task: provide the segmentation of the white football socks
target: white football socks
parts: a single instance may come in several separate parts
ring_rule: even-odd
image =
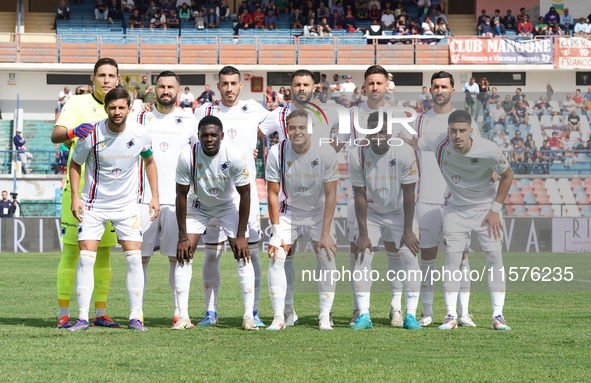
[[[499,315],[502,315],[504,306],[506,287],[506,280],[503,278],[504,274],[502,270],[503,266],[502,254],[501,251],[494,251],[492,252],[485,252],[486,261],[489,269],[492,269],[492,274],[487,269],[488,277],[488,285],[491,296],[493,312],[493,318]]]
[[[428,260],[420,259],[420,268],[423,280],[421,284],[421,289],[420,293],[422,302],[423,309],[423,313],[427,315],[433,316],[433,308],[434,288],[434,284],[431,272],[436,269],[436,259]]]
[[[333,275],[332,270],[336,271],[336,263],[335,258],[329,259],[326,249],[322,249],[316,254],[317,258],[317,263],[319,263],[321,277],[318,282],[320,305],[320,313],[319,317],[331,315],[330,314],[334,300],[336,288],[336,282],[331,279]]]
[[[179,311],[179,316],[182,317],[189,318],[188,309],[189,302],[190,286],[192,275],[192,262],[182,264],[177,262],[175,268],[175,289],[177,296]]]
[[[219,264],[223,250],[223,245],[211,244],[206,244],[204,253],[205,253],[203,266],[202,270],[203,288],[205,300],[206,310],[212,312],[217,312],[217,304],[218,296],[221,280],[221,276]]]
[[[393,271],[389,274],[391,275],[390,280],[391,278],[390,284],[392,296],[391,301],[391,308],[395,310],[401,310],[402,306],[401,303],[403,287],[403,283],[397,278],[393,278],[399,270],[403,268],[401,263],[400,256],[398,252],[395,253],[387,251],[386,252],[388,259],[388,271]]]
[[[291,312],[293,311],[293,302],[295,282],[295,272],[294,253],[286,256],[285,265],[284,267],[285,271],[287,286],[285,299],[285,303],[286,311]],[[291,311],[287,310],[290,309]]]
[[[460,317],[465,315],[469,313],[469,309],[470,289],[471,285],[470,274],[471,269],[469,264],[468,257],[464,258],[460,265],[460,270],[462,273],[462,279],[460,283],[460,288],[458,296],[458,313]]]
[[[457,306],[458,294],[460,286],[460,280],[452,277],[454,272],[460,269],[460,264],[462,260],[462,255],[461,251],[456,253],[446,253],[445,270],[443,274],[443,283],[444,299],[447,311],[447,315],[451,315],[457,319]]]
[[[244,263],[246,262],[242,259],[236,261],[237,265],[237,272],[240,285],[242,293],[244,305],[244,309],[245,309],[243,318],[249,317],[253,317],[254,297],[254,281],[255,277],[252,262]]]
[[[143,256],[142,259],[142,266],[144,278],[144,285],[143,294],[141,295],[145,296],[145,292],[147,285],[147,278],[148,280],[147,273],[147,268],[151,257],[145,256]]]
[[[413,254],[405,245],[399,251],[400,259],[403,268],[406,272],[406,277],[404,282],[406,313],[415,316],[418,305],[421,283],[419,262],[418,261],[418,257]]]
[[[353,273],[355,269],[355,254],[353,253],[349,253],[349,262],[350,280],[350,284],[351,290],[353,297],[353,304],[354,310],[358,310],[358,306],[355,291],[356,293],[356,283],[353,277]]]
[[[372,283],[370,276],[372,271],[371,264],[373,260],[374,253],[367,250],[364,255],[360,255],[355,264],[355,269],[354,273],[357,280],[355,282],[355,293],[357,298],[357,302],[360,316],[369,312],[370,302],[370,294]]]
[[[285,303],[285,298],[287,287],[286,273],[284,268],[286,255],[282,247],[277,250],[276,260],[271,259],[269,264],[268,275],[268,285],[274,316],[282,318],[284,317]]]
[[[259,252],[258,243],[254,244],[249,244],[249,251],[251,258],[251,263],[252,263],[255,275],[254,305],[253,308],[254,311],[258,311],[258,307],[260,296],[262,273],[261,265],[259,257]]]
[[[169,286],[170,286],[173,297],[174,307],[174,317],[179,316],[178,295],[176,290],[175,281],[175,271],[177,262],[176,257],[171,257],[169,256]]]
[[[80,253],[79,262],[76,277],[76,282],[77,298],[79,309],[79,318],[88,321],[89,319],[89,308],[94,286],[94,274],[93,270],[96,259],[96,252],[81,250]]]
[[[144,277],[143,272],[141,250],[133,250],[129,251],[125,251],[124,253],[127,264],[127,279],[126,284],[130,306],[130,313],[129,320],[136,318],[142,320],[143,320],[143,315],[142,306],[144,286]]]

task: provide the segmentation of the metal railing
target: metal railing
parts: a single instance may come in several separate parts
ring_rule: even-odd
[[[25,152],[31,153],[34,156],[30,166],[34,174],[55,174],[59,172],[59,151],[55,150],[26,150]],[[19,160],[17,155],[22,151],[12,150],[2,150],[0,153],[0,174],[12,174],[12,163]]]

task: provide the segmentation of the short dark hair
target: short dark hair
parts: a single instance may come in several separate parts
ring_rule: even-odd
[[[162,71],[157,77],[157,82],[160,78],[165,77],[174,77],[179,85],[180,87],[181,82],[179,77],[175,72],[171,71]]]
[[[371,113],[368,119],[368,126],[373,122],[379,122],[379,120],[380,116],[378,111]],[[388,116],[386,112],[382,112],[382,117],[384,122],[386,122]]]
[[[96,77],[97,72],[100,67],[104,65],[108,65],[116,67],[117,71],[117,75],[119,75],[119,70],[117,62],[114,59],[110,58],[100,58],[95,64],[93,72]]]
[[[500,11],[501,10],[497,9],[495,10],[495,14],[496,12],[500,13]]]
[[[104,105],[106,105],[106,106],[112,101],[120,99],[126,99],[128,104],[126,105],[131,106],[130,96],[128,92],[125,89],[121,88],[115,88],[111,90],[110,90],[105,97],[104,101]]]
[[[204,126],[211,125],[217,126],[223,133],[223,126],[221,121],[218,117],[209,115],[204,117],[199,121],[198,127],[198,131],[201,132],[201,128]]]
[[[286,118],[286,119],[288,126],[291,119],[297,117],[304,117],[308,118],[308,114],[305,110],[301,109],[296,109],[290,113]]]
[[[311,77],[314,82],[315,82],[315,78],[314,73],[306,69],[302,69],[294,71],[291,76],[291,80],[293,83],[293,79],[297,76],[301,76],[302,77],[306,76]]]
[[[457,110],[453,112],[449,115],[448,121],[448,125],[451,126],[451,124],[456,123],[468,123],[470,126],[472,121],[471,115],[467,112],[463,110]]]
[[[369,67],[368,67],[364,74],[364,80],[370,75],[377,74],[381,74],[388,78],[388,72],[380,65],[373,65]]]
[[[434,80],[437,79],[449,78],[451,86],[452,86],[453,89],[455,83],[453,75],[451,73],[444,71],[441,71],[434,73],[431,78],[431,85],[432,85]]]
[[[189,87],[185,87],[185,90],[190,90],[190,88]],[[185,4],[187,3],[182,3]]]
[[[219,77],[221,78],[222,75],[236,75],[236,73],[239,77],[240,79],[240,71],[236,68],[232,66],[224,66],[219,72]]]

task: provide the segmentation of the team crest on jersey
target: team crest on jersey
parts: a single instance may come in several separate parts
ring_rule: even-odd
[[[477,158],[472,158],[470,161],[471,164],[474,165],[479,163],[479,159]]]
[[[247,165],[245,165],[242,172],[245,178],[248,178],[249,177],[249,173]]]
[[[412,175],[416,175],[418,170],[417,169],[417,164],[414,160],[410,167],[409,172]]]
[[[182,119],[181,117],[177,117],[175,120],[175,121],[177,125],[182,123]]]
[[[199,169],[201,169],[203,165],[202,163],[198,163],[197,165]]]
[[[94,105],[92,108],[94,113],[98,112],[97,111],[97,109]]]
[[[217,196],[218,190],[220,189],[216,188],[212,188],[211,190],[210,188],[210,194],[213,196]]]
[[[162,152],[166,152],[169,147],[169,144],[165,142],[161,142],[159,146]]]
[[[301,187],[298,189],[301,195],[305,195],[309,189],[310,188],[305,187]]]
[[[134,146],[135,144],[135,143],[134,139],[131,139],[128,143],[127,141],[127,145],[126,143],[128,149]]]
[[[396,159],[393,159],[388,162],[388,163],[390,167],[394,167],[396,164]]]
[[[61,237],[65,236],[66,232],[66,228],[64,226],[62,229],[61,227],[60,235]]]
[[[236,136],[237,132],[235,128],[234,130],[233,128],[228,130],[228,134],[232,139]]]
[[[311,164],[312,168],[314,168],[318,167],[319,163],[319,161],[320,160],[316,159],[312,161]]]
[[[501,165],[505,165],[506,163],[506,161],[504,157],[502,156],[499,162]]]
[[[382,188],[378,190],[380,197],[385,198],[388,194],[388,189],[386,188]]]
[[[230,163],[226,162],[220,165],[220,169],[223,171],[227,170],[229,168],[229,164]]]
[[[121,169],[116,169],[112,170],[112,172],[113,176],[117,178],[121,173]]]
[[[461,179],[461,176],[457,175],[455,175],[452,177],[452,181],[456,184],[458,184]]]
[[[240,109],[244,112],[248,111],[248,105],[246,104]]]

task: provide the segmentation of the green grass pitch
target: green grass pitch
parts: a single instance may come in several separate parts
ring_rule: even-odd
[[[168,284],[168,260],[156,254],[149,266],[149,280],[144,303],[145,324],[150,329],[146,334],[126,330],[128,307],[125,285],[125,261],[119,252],[112,255],[113,276],[106,313],[123,326],[119,329],[92,328],[81,333],[71,333],[56,329],[57,300],[55,279],[59,258],[57,253],[0,253],[0,381],[91,381],[308,382],[332,382],[551,381],[591,381],[591,282],[589,254],[534,254],[516,253],[504,255],[505,266],[573,266],[575,281],[542,283],[529,280],[509,283],[504,315],[513,331],[491,331],[491,308],[485,282],[475,283],[470,310],[478,327],[443,331],[435,330],[445,314],[440,282],[435,297],[435,324],[418,332],[391,328],[388,319],[390,296],[387,283],[376,283],[372,300],[373,330],[355,331],[348,330],[352,301],[347,282],[340,282],[333,309],[336,329],[322,332],[317,330],[318,296],[315,282],[297,282],[295,304],[301,324],[279,332],[246,332],[241,330],[242,302],[232,256],[225,253],[222,262],[222,280],[218,308],[220,323],[217,327],[175,331],[170,330],[173,313],[171,294]],[[203,255],[197,253],[194,267],[190,311],[194,323],[199,321],[204,310],[201,283],[201,263]],[[266,282],[267,256],[261,252],[263,275],[260,310],[262,320],[270,325],[272,313]],[[314,256],[302,253],[296,260],[299,279],[303,268],[315,268]],[[482,269],[485,260],[481,252],[470,255],[472,269]],[[375,258],[374,269],[386,270],[385,254]],[[338,257],[338,267],[348,266],[347,254]],[[77,305],[73,297],[71,312],[76,317]],[[440,255],[438,264],[442,266],[444,257]]]

